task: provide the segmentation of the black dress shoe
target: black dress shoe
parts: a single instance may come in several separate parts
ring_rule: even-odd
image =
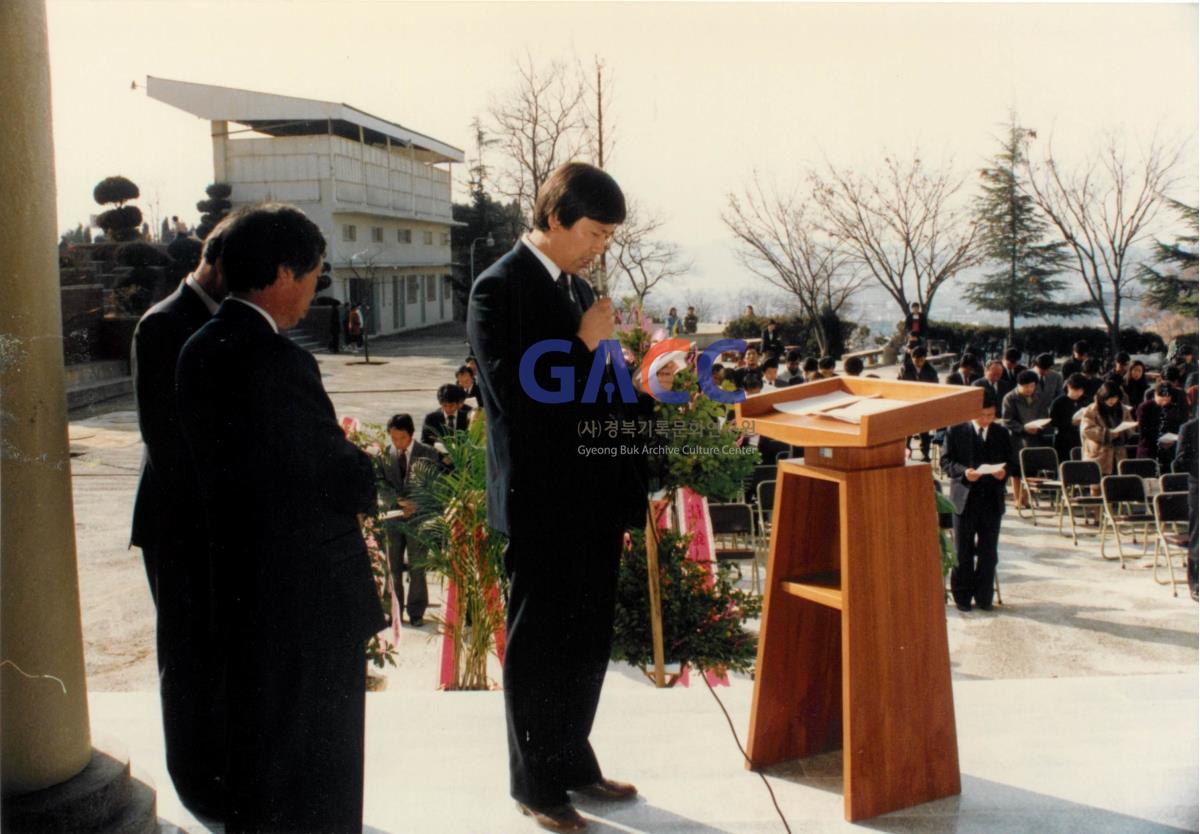
[[[576,792],[597,800],[606,801],[620,801],[632,799],[637,796],[637,788],[631,784],[601,777],[597,782],[575,789]]]
[[[557,832],[576,832],[585,830],[587,826],[586,820],[568,803],[560,805],[541,808],[536,808],[517,801],[517,807],[521,813],[534,819],[540,827]]]
[[[993,604],[990,603],[986,604],[981,603],[977,603],[976,607],[980,610],[985,611],[993,611]]]
[[[958,610],[964,612],[969,612],[973,609],[970,603],[966,603],[956,602],[955,604]]]
[[[424,622],[424,617],[418,617],[414,618],[410,617],[409,620],[409,624],[414,627],[418,628],[423,626]]]

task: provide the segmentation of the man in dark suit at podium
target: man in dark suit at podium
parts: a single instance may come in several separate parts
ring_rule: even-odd
[[[358,832],[362,826],[366,640],[386,625],[357,515],[375,511],[376,491],[371,459],[347,440],[322,384],[317,360],[281,333],[305,317],[317,285],[326,243],[317,226],[294,207],[276,204],[256,207],[234,218],[225,233],[220,265],[230,293],[213,318],[188,341],[180,355],[177,382],[182,429],[193,457],[208,533],[227,670],[227,832]]]
[[[602,340],[611,338],[614,320],[611,300],[596,299],[590,286],[578,276],[604,250],[626,213],[624,196],[615,181],[599,168],[574,162],[555,170],[537,193],[532,232],[478,278],[471,291],[467,319],[468,338],[478,362],[480,393],[487,418],[488,524],[508,537],[504,566],[510,582],[504,686],[512,793],[521,811],[552,831],[579,831],[587,825],[571,804],[568,790],[611,801],[635,797],[634,786],[604,778],[588,740],[610,654],[618,567],[624,528],[646,523],[646,491],[636,476],[636,460],[594,453],[602,443],[580,434],[580,425],[621,416],[623,408],[615,394],[609,401],[603,383],[590,405],[584,390]],[[550,350],[522,372],[522,357],[534,346]],[[546,392],[559,392],[559,402],[546,402]],[[616,394],[611,373],[604,372]]]
[[[969,423],[959,424],[948,429],[943,445],[940,461],[941,470],[950,480],[950,498],[955,507],[954,530],[956,564],[951,573],[951,591],[959,611],[971,611],[972,598],[981,610],[991,610],[1001,521],[1005,508],[1005,482],[1012,453],[1009,432],[995,420],[996,401],[985,388],[983,406],[979,417]]]
[[[134,510],[130,544],[141,548],[156,614],[156,645],[167,767],[182,804],[203,817],[218,819],[224,815],[223,660],[211,605],[211,568],[204,517],[197,504],[199,490],[192,461],[182,433],[175,389],[176,366],[185,342],[211,318],[225,294],[225,284],[217,265],[228,217],[208,234],[198,266],[173,293],[146,311],[133,333],[132,361],[139,425],[145,445]]]

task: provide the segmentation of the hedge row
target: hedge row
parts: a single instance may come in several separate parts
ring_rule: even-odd
[[[1014,345],[1028,357],[1047,352],[1060,356],[1070,355],[1075,341],[1085,341],[1089,346],[1091,356],[1103,358],[1109,354],[1109,339],[1106,330],[1094,327],[1051,325],[1033,325],[1015,328]],[[1006,347],[1007,330],[1004,326],[962,324],[951,322],[931,321],[928,328],[927,339],[946,341],[949,351],[956,353],[970,351],[979,356],[999,356]],[[1162,338],[1156,333],[1128,328],[1120,330],[1119,349],[1132,354],[1140,354],[1164,352],[1166,347]]]

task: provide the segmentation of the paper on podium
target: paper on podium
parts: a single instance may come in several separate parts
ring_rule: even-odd
[[[809,397],[802,400],[777,403],[774,407],[778,412],[797,415],[808,415],[844,407],[868,398],[878,398],[877,394],[857,395],[844,391],[838,391],[830,394]]]
[[[1003,471],[1006,467],[1006,463],[999,463],[997,464],[984,464],[975,468],[980,475],[991,475],[997,472]]]
[[[1041,429],[1049,425],[1051,421],[1049,418],[1042,418],[1038,419],[1032,420],[1024,424],[1024,428],[1029,429],[1027,428]]]
[[[835,420],[852,424],[860,424],[863,416],[880,413],[909,404],[904,401],[881,398],[878,394],[855,395],[844,392],[837,392],[832,394],[809,398],[800,401],[780,403],[775,406],[776,410],[788,414],[808,415]]]
[[[1113,434],[1118,434],[1133,429],[1137,427],[1137,421],[1124,421],[1111,430]]]
[[[1169,445],[1175,443],[1178,439],[1178,433],[1165,433],[1160,436],[1158,441],[1159,445]]]

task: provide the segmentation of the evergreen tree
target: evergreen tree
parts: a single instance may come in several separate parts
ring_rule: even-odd
[[[990,166],[981,170],[982,192],[975,201],[975,211],[980,224],[982,245],[987,259],[998,267],[966,290],[964,298],[979,309],[1008,313],[1008,344],[1013,342],[1016,319],[1049,316],[1075,316],[1085,311],[1087,304],[1058,302],[1053,297],[1065,288],[1067,281],[1056,277],[1066,266],[1069,256],[1065,241],[1043,242],[1051,228],[1021,183],[1019,173],[1025,162],[1025,145],[1037,135],[1034,131],[1017,125],[1014,114],[1008,126],[1008,133]]]
[[[1198,208],[1167,198],[1167,203],[1176,210],[1189,229],[1187,233],[1176,237],[1175,242],[1170,244],[1156,241],[1153,264],[1143,264],[1139,271],[1139,277],[1146,286],[1145,301],[1154,308],[1187,316],[1195,316],[1200,299],[1198,295],[1197,270],[1198,257],[1197,246]]]

